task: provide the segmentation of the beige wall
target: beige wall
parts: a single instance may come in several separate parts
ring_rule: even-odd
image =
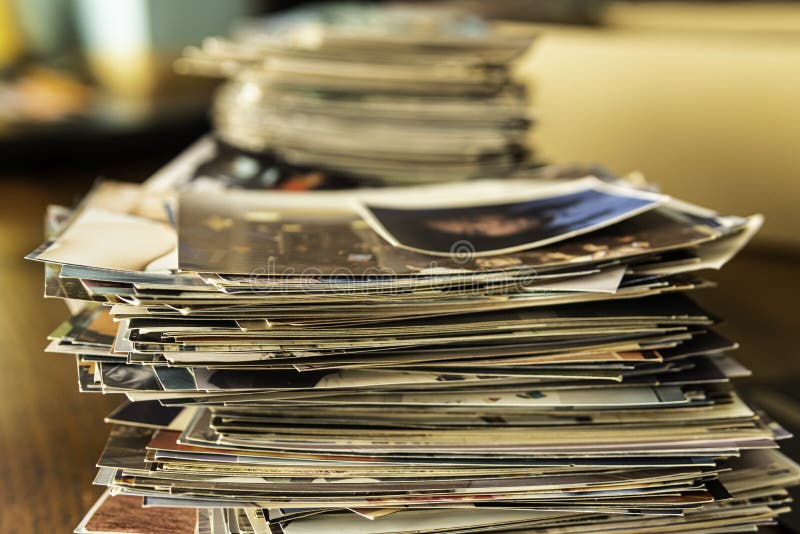
[[[724,6],[710,10],[689,5],[646,7],[624,4],[611,8],[605,29],[543,27],[544,35],[520,65],[521,74],[534,81],[534,100],[540,119],[533,136],[544,157],[557,162],[581,161],[600,162],[619,173],[638,169],[668,193],[724,211],[740,214],[763,212],[768,220],[759,238],[761,243],[800,246],[800,17],[800,6],[761,7]]]

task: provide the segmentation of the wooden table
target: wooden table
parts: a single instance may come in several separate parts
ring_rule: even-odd
[[[0,178],[0,252],[0,392],[0,533],[70,532],[101,491],[90,484],[108,430],[101,420],[121,400],[116,397],[78,393],[74,360],[69,356],[43,353],[46,335],[67,316],[62,302],[43,300],[43,277],[41,265],[21,259],[41,242],[43,210],[48,203],[71,204],[91,184],[91,175],[59,176],[57,180],[35,180],[29,176]],[[800,331],[800,314],[797,310],[800,285],[796,258],[751,252],[736,260],[721,273],[709,273],[722,287],[700,293],[700,300],[728,319],[724,329],[743,343],[736,356],[763,381],[791,381],[800,376],[800,359],[796,354],[796,336]],[[783,417],[800,419],[800,413],[784,409]],[[146,176],[146,172],[127,172],[127,176]]]
[[[43,210],[48,203],[72,204],[77,195],[90,185],[91,180],[72,178],[68,181],[35,181],[29,178],[0,181],[0,197],[3,203],[0,219],[0,338],[2,345],[0,360],[0,506],[0,533],[70,532],[101,492],[101,488],[90,485],[95,474],[94,466],[105,441],[108,430],[102,419],[121,400],[114,396],[79,394],[77,390],[77,375],[73,356],[43,353],[47,334],[69,315],[61,301],[43,299],[43,266],[21,259],[42,240]]]

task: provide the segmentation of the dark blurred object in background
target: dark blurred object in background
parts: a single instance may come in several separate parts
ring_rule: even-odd
[[[246,0],[219,2],[212,0],[120,0],[112,2],[92,0],[0,0],[0,157],[5,161],[51,158],[67,160],[94,155],[101,148],[120,146],[135,137],[154,147],[177,136],[175,147],[182,145],[208,127],[205,116],[213,84],[187,80],[173,74],[172,63],[184,46],[205,36],[226,32],[234,21],[252,13],[253,3]]]

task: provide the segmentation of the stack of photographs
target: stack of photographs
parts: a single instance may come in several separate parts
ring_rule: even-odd
[[[530,47],[534,34],[490,23],[477,17],[434,5],[384,6],[354,4],[323,4],[299,9],[244,25],[231,39],[211,38],[199,48],[189,48],[177,65],[179,72],[227,78],[216,98],[212,113],[217,137],[233,146],[254,153],[267,152],[290,164],[346,173],[366,182],[415,183],[504,176],[532,160],[526,139],[532,119],[523,84],[513,81],[512,62]]]
[[[53,207],[48,212],[48,239],[28,257],[46,264],[46,296],[67,299],[74,314],[51,334],[48,351],[75,355],[81,391],[124,394],[128,400],[106,419],[113,425],[94,483],[109,487],[75,532],[353,534],[433,533],[750,532],[790,509],[786,488],[800,482],[800,468],[777,450],[777,441],[790,436],[779,424],[741,399],[730,381],[750,373],[728,354],[737,344],[714,331],[720,319],[694,302],[688,292],[711,285],[697,273],[723,267],[757,232],[762,217],[725,216],[625,182],[588,176],[577,179],[518,178],[408,187],[291,193],[168,185],[163,179],[141,185],[100,182],[75,210]]]

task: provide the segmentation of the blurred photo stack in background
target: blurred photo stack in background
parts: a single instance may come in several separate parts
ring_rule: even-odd
[[[215,99],[212,113],[215,132],[221,141],[250,152],[271,154],[283,162],[353,175],[362,180],[383,183],[411,183],[505,176],[531,163],[533,154],[527,142],[532,116],[524,85],[514,79],[512,65],[531,45],[534,31],[513,30],[468,14],[434,5],[375,7],[356,4],[330,4],[288,12],[240,26],[231,39],[209,38],[200,49],[189,48],[177,65],[178,71],[226,78]]]

